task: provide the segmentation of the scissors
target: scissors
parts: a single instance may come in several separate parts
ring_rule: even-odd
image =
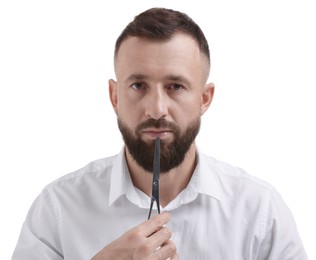
[[[148,218],[149,220],[150,218],[154,202],[155,200],[157,206],[158,214],[160,214],[160,210],[159,193],[159,188],[160,168],[160,139],[158,136],[155,141],[154,155],[153,168],[153,173],[152,188],[152,192],[150,208]]]

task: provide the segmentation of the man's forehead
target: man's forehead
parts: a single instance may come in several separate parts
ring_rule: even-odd
[[[199,47],[196,41],[190,35],[183,33],[175,33],[171,38],[167,39],[151,39],[143,37],[133,36],[129,36],[125,39],[122,42],[117,52],[116,56],[118,56],[122,49],[132,49],[136,50],[140,46],[138,45],[165,46],[169,44],[167,43],[175,42],[179,43],[179,46],[184,45],[180,43],[183,43],[184,41],[189,42],[191,42],[192,48],[196,48],[199,49]]]
[[[209,67],[208,60],[205,54],[202,53],[196,41],[190,35],[182,33],[176,33],[172,38],[162,41],[153,40],[145,38],[132,36],[129,37],[124,40],[119,48],[116,56],[114,65],[116,73],[122,69],[126,72],[126,70],[136,72],[132,69],[138,67],[157,66],[157,69],[163,67],[169,68],[175,70],[176,67],[180,67],[185,64],[192,67],[198,68],[203,71],[203,74],[208,74]]]

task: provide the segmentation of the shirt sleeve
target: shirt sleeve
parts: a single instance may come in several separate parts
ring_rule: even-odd
[[[267,209],[265,219],[263,222],[263,239],[259,250],[258,259],[259,260],[306,260],[308,259],[299,235],[297,229],[294,219],[291,212],[282,199],[278,192],[272,189],[270,200]]]
[[[42,259],[57,260],[64,259],[62,254],[58,221],[58,216],[57,216],[53,201],[49,193],[48,189],[44,189],[34,202],[30,209],[23,225],[17,245],[13,253],[12,260],[44,260]]]

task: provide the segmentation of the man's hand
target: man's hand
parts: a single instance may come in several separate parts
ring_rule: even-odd
[[[163,260],[167,259],[174,260],[178,259],[176,252],[176,247],[170,239],[172,235],[171,231],[165,227],[162,226],[170,221],[170,214],[165,212],[158,215],[129,230],[117,239],[103,248],[97,255],[92,258],[92,260],[104,260],[109,259],[113,260],[117,259],[124,260],[136,259],[149,260]]]

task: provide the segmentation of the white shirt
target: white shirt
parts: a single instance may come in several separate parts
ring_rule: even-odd
[[[163,209],[171,213],[172,219],[167,225],[173,233],[172,239],[176,246],[180,259],[189,260],[259,260],[263,259],[276,260],[303,260],[307,259],[291,213],[275,189],[268,184],[249,175],[240,169],[198,153],[198,164],[188,185],[180,194]],[[134,226],[147,219],[150,202],[150,198],[133,186],[126,164],[123,149],[118,155],[92,162],[85,167],[73,173],[66,175],[45,187],[33,204],[24,223],[18,243],[12,258],[14,260],[39,260],[48,259],[85,260],[90,259],[106,245]]]

